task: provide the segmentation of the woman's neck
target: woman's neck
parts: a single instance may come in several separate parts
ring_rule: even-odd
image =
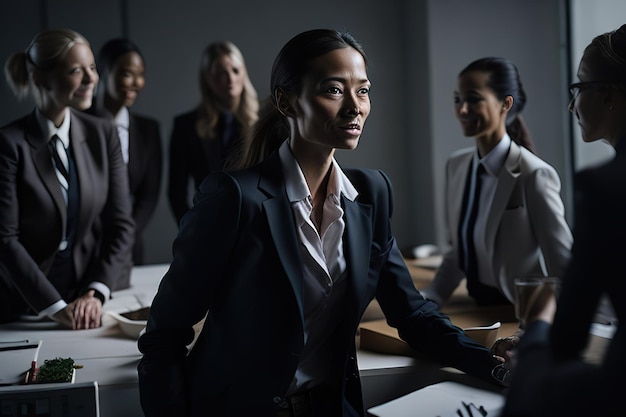
[[[326,193],[326,187],[334,153],[334,148],[324,148],[303,140],[290,140],[291,149],[302,171],[314,202],[325,199]]]
[[[109,112],[112,116],[116,116],[123,106],[124,105],[119,103],[113,100],[106,94],[104,96],[104,101],[103,106],[105,110]]]
[[[63,122],[65,117],[66,107],[58,108],[51,106],[43,106],[39,109],[43,115],[48,119],[53,122],[56,128],[60,127]]]
[[[480,136],[475,137],[476,144],[478,149],[479,155],[481,158],[485,156],[495,148],[505,135],[506,131],[507,130],[503,129],[488,135]]]

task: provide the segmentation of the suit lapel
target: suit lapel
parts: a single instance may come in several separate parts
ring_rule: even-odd
[[[41,180],[50,193],[55,204],[60,214],[63,230],[65,229],[67,218],[66,205],[56,173],[47,144],[47,138],[45,138],[39,126],[35,112],[33,112],[28,118],[26,122],[26,139],[30,145],[34,148],[32,155],[37,172]]]
[[[495,238],[501,219],[509,201],[512,192],[517,182],[520,172],[521,151],[519,146],[515,142],[511,142],[510,148],[503,168],[500,173],[488,218],[485,232],[486,246],[490,253],[493,253]]]
[[[463,206],[463,200],[465,193],[465,189],[470,171],[470,167],[473,158],[474,152],[469,152],[457,162],[457,167],[453,169],[450,169],[449,177],[446,182],[449,188],[447,201],[448,201],[451,218],[449,219],[451,227],[449,232],[453,243],[457,241],[458,235],[459,225],[461,221]]]
[[[371,219],[372,215],[371,205],[360,204],[357,200],[351,201],[342,196],[342,202],[346,227],[344,234],[344,255],[347,263],[349,284],[353,290],[349,292],[349,297],[354,297],[354,301],[360,308],[349,310],[357,314],[364,310],[366,306],[360,304],[367,302],[365,294],[367,280],[369,269],[370,252],[372,239]]]
[[[290,203],[287,197],[283,183],[283,176],[279,158],[276,152],[262,164],[258,188],[269,197],[262,203],[266,216],[271,235],[277,251],[279,259],[284,269],[293,289],[299,309],[301,321],[304,327],[303,282],[301,259],[298,249],[299,245],[293,220],[293,215]]]
[[[90,185],[94,184],[88,179],[94,179],[89,166],[90,162],[85,155],[88,153],[87,144],[87,139],[90,134],[85,125],[79,118],[74,115],[72,110],[71,115],[70,138],[70,146],[72,147],[73,157],[77,172],[77,181],[79,185],[79,220],[76,229],[76,236],[80,236],[86,227],[87,217],[80,213],[89,213],[91,209],[92,194],[99,191]]]
[[[143,139],[142,136],[142,131],[138,128],[136,119],[133,114],[129,114],[128,146],[128,161],[127,166],[129,182],[129,187],[133,195],[136,185],[138,168],[141,163],[140,159],[141,155],[137,153],[135,147],[140,148]]]

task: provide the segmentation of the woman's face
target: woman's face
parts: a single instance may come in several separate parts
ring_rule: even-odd
[[[243,64],[236,56],[232,55],[222,55],[214,60],[207,75],[207,79],[209,87],[219,102],[226,107],[234,99],[238,99],[242,95],[244,87],[246,74]]]
[[[455,114],[461,125],[465,137],[486,138],[495,138],[499,139],[504,136],[506,130],[505,123],[508,111],[505,109],[504,102],[499,99],[487,84],[490,74],[482,71],[471,71],[458,76],[457,89],[454,94]]]
[[[95,86],[98,81],[98,75],[93,54],[89,45],[85,43],[76,43],[67,53],[52,72],[53,73],[43,75],[43,83],[39,84],[43,86],[44,106],[60,110],[66,107],[73,107],[80,110],[87,110],[91,105]]]
[[[133,105],[139,93],[145,87],[145,79],[144,74],[145,72],[144,63],[140,55],[136,52],[130,51],[117,58],[106,80],[106,93],[111,101],[115,104],[118,109],[123,106],[130,107]]]
[[[592,73],[590,63],[593,57],[595,51],[588,48],[583,55],[578,70],[577,74],[579,82],[572,92],[575,94],[570,101],[568,108],[576,117],[581,130],[582,139],[586,142],[592,142],[599,139],[605,138],[604,125],[604,110],[606,106],[602,101],[604,95],[601,88],[601,84],[590,82],[595,81],[602,81],[596,79]]]
[[[301,140],[330,149],[352,149],[356,148],[366,120],[370,112],[370,100],[369,93],[371,85],[368,79],[364,57],[351,46],[334,50],[313,60],[307,74],[303,77],[302,90],[299,95],[290,98],[290,115],[293,119],[292,128],[294,136],[291,140]]]

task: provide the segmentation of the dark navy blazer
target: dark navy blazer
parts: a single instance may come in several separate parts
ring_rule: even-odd
[[[298,240],[291,206],[286,194],[279,154],[275,153],[256,167],[238,172],[217,172],[208,176],[197,193],[194,206],[183,219],[178,236],[173,245],[174,260],[162,281],[152,307],[146,333],[138,341],[144,355],[139,366],[140,395],[146,416],[174,415],[187,408],[191,416],[209,415],[230,416],[275,416],[293,378],[304,346],[303,277]],[[355,334],[361,316],[372,299],[377,298],[389,322],[411,346],[437,360],[486,379],[490,379],[491,357],[489,351],[468,337],[437,310],[436,305],[422,298],[415,287],[391,231],[392,191],[389,179],[381,171],[353,169],[344,171],[359,193],[355,202],[342,198],[346,226],[344,240],[348,284],[344,313],[331,339],[335,343],[332,362],[326,365],[335,371],[336,384],[343,387],[343,416],[360,416],[364,414],[356,359]],[[192,326],[208,313],[204,327],[188,358],[185,346],[193,340]]]

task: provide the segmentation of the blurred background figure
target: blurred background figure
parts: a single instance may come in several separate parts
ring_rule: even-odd
[[[162,165],[162,149],[159,125],[157,121],[130,111],[145,84],[145,64],[142,53],[132,41],[122,38],[109,40],[98,53],[97,66],[100,77],[94,104],[90,110],[93,114],[112,120],[117,129],[123,157],[127,167],[130,193],[133,208],[132,214],[135,225],[135,241],[133,251],[133,261],[135,265],[144,265],[144,243],[143,234],[154,212],[158,202],[161,183]]]
[[[445,216],[451,248],[446,254],[432,284],[421,293],[442,306],[465,276],[469,295],[480,305],[512,304],[515,296],[514,278],[534,276],[561,276],[569,258],[572,235],[564,216],[564,207],[560,194],[560,179],[556,170],[533,153],[533,145],[521,115],[526,103],[526,96],[516,66],[506,58],[488,57],[473,61],[459,74],[457,88],[454,94],[455,112],[465,136],[474,138],[475,146],[458,151],[449,158],[446,169]]]
[[[68,28],[40,32],[25,50],[11,55],[6,63],[5,70],[8,82],[18,97],[33,96],[36,106],[33,112],[0,128],[0,321],[10,321],[22,318],[37,319],[50,318],[67,327],[77,329],[100,327],[102,306],[112,290],[129,287],[131,262],[130,255],[134,232],[126,172],[117,135],[112,125],[104,120],[82,112],[90,107],[98,76],[94,57],[88,41],[81,35]]]
[[[548,287],[536,294],[535,302],[530,304],[527,316],[528,326],[518,346],[517,360],[505,409],[504,416],[626,416],[626,407],[623,401],[623,379],[626,372],[626,333],[622,324],[626,321],[626,263],[623,258],[626,251],[626,122],[626,24],[618,29],[595,37],[585,50],[577,72],[579,81],[570,86],[572,98],[568,108],[577,119],[584,142],[604,140],[616,150],[615,158],[606,164],[579,172],[575,177],[576,198],[574,232],[575,239],[571,262],[563,278],[558,303]],[[618,326],[600,364],[589,364],[580,359],[589,342],[591,325],[603,298],[607,296],[614,311]]]
[[[259,103],[256,91],[250,80],[242,53],[232,42],[224,41],[209,44],[202,54],[199,78],[202,100],[195,110],[175,117],[170,143],[168,197],[174,215],[178,223],[189,209],[192,195],[189,183],[192,179],[194,188],[198,187],[204,178],[211,172],[224,169],[230,158],[238,154],[243,146],[242,138],[258,118]]]

